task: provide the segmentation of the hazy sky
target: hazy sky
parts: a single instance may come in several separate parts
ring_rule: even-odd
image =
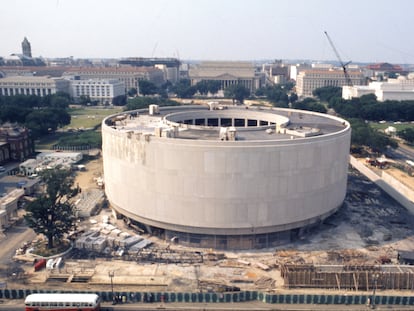
[[[0,56],[7,56],[13,53],[21,53],[21,43],[25,35],[31,43],[33,56],[54,57],[72,56],[76,58],[97,57],[178,57],[182,59],[215,60],[292,59],[336,60],[335,55],[324,33],[328,32],[344,61],[354,61],[406,63],[414,63],[414,1],[409,0],[222,0],[10,0],[0,0]]]

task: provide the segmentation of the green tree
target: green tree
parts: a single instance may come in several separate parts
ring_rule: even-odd
[[[326,113],[327,111],[326,107],[324,105],[312,98],[306,98],[301,101],[300,101],[293,103],[292,102],[292,107],[296,109],[301,109],[306,110],[323,113]]]
[[[127,93],[129,95],[127,96],[133,97],[137,95],[137,89],[135,88],[130,88]]]
[[[59,126],[63,126],[69,124],[71,119],[67,111],[63,109],[53,109],[43,108],[45,109],[34,110],[26,115],[24,124],[28,128],[32,130],[34,137],[38,137],[46,134],[52,131],[55,131]]]
[[[219,81],[213,80],[209,80],[208,83],[208,91],[212,94],[216,94],[221,88],[221,82]]]
[[[157,94],[158,90],[157,86],[153,83],[147,80],[140,80],[139,83],[139,93],[144,96]]]
[[[10,105],[3,105],[1,106],[0,107],[0,120],[4,122],[15,122],[23,124],[25,122],[26,116],[33,110],[30,108],[23,108],[25,107],[18,108],[14,106]]]
[[[225,96],[228,97],[232,98],[233,102],[236,100],[242,104],[244,103],[244,99],[250,96],[250,92],[247,88],[240,84],[234,84],[225,89]]]
[[[325,87],[323,87],[315,89],[312,93],[313,95],[318,97],[319,100],[329,102],[332,98],[337,97],[341,98],[342,96],[342,89],[341,87],[327,86]]]
[[[291,95],[289,97],[289,102],[291,103],[295,103],[298,99],[298,95],[295,93],[291,93]]]
[[[351,139],[351,143],[353,148],[360,146],[366,146],[371,148],[375,152],[381,153],[381,152],[385,151],[387,147],[395,148],[399,147],[395,140],[392,139],[384,134],[373,129],[364,120],[358,119],[349,119],[352,128]]]
[[[202,95],[207,95],[208,93],[208,82],[207,80],[203,80],[199,82],[195,85],[195,86],[198,92]]]
[[[61,240],[69,231],[74,229],[76,224],[76,210],[70,199],[77,195],[79,188],[73,188],[74,178],[70,171],[62,168],[44,170],[40,175],[42,180],[45,184],[45,193],[27,205],[25,219],[29,227],[33,229],[38,234],[42,234],[47,238],[48,242],[47,246],[50,249],[54,247],[56,241]]]
[[[191,86],[191,81],[188,79],[181,79],[179,82],[174,85],[171,89],[171,91],[175,93],[178,97],[183,98],[191,98],[197,91],[196,87],[195,86]]]
[[[82,105],[87,105],[91,103],[91,100],[89,95],[81,95],[79,98],[79,104]]]
[[[208,93],[215,94],[220,90],[221,85],[220,81],[212,80],[202,80],[195,85],[195,87],[200,94],[203,95],[207,95]]]
[[[115,106],[122,106],[126,105],[127,101],[127,99],[125,95],[121,95],[114,97],[112,100],[112,104]]]
[[[57,96],[57,95],[51,97],[50,103],[48,107],[52,108],[56,108],[63,109],[68,108],[71,102],[70,99],[65,96]]]
[[[271,102],[275,107],[280,107],[285,108],[289,107],[290,98],[289,97],[288,93],[290,93],[291,86],[290,82],[289,84],[281,84],[270,86],[263,87],[259,89],[255,92],[255,95],[260,97],[265,96],[267,100]],[[292,93],[292,100],[295,101],[297,100],[297,95],[294,93]],[[296,95],[296,100],[295,98]]]
[[[407,142],[411,144],[413,144],[414,142],[414,129],[412,128],[406,128],[397,132],[397,136],[403,139]]]

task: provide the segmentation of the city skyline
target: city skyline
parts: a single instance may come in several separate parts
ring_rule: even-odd
[[[21,53],[21,43],[25,36],[31,43],[33,57],[117,58],[128,57],[172,57],[191,60],[237,60],[292,59],[337,60],[324,32],[328,32],[344,61],[363,62],[387,62],[405,64],[414,64],[414,43],[410,38],[411,14],[414,2],[408,0],[386,1],[359,1],[351,0],[344,3],[335,1],[319,0],[271,1],[200,0],[196,2],[185,0],[168,1],[164,0],[146,1],[120,0],[116,1],[78,0],[45,0],[41,1],[19,0],[3,0],[0,34],[0,56],[6,57],[13,53]]]

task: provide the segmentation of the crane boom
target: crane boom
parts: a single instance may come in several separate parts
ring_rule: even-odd
[[[325,34],[340,64],[343,70],[344,75],[346,82],[346,83],[348,86],[352,86],[353,84],[351,79],[349,75],[346,66],[352,61],[350,61],[346,63],[343,62],[333,42],[327,32],[328,31],[324,31]]]

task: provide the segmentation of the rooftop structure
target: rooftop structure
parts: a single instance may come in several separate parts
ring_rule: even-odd
[[[350,126],[346,121],[332,116],[309,112],[287,109],[248,109],[244,107],[222,106],[211,102],[209,106],[187,106],[160,108],[152,106],[148,109],[114,115],[104,119],[102,125],[105,190],[108,200],[115,211],[135,222],[147,231],[156,232],[168,239],[192,246],[221,249],[245,249],[269,247],[286,243],[333,213],[341,206],[346,190],[348,159],[350,140]]]

